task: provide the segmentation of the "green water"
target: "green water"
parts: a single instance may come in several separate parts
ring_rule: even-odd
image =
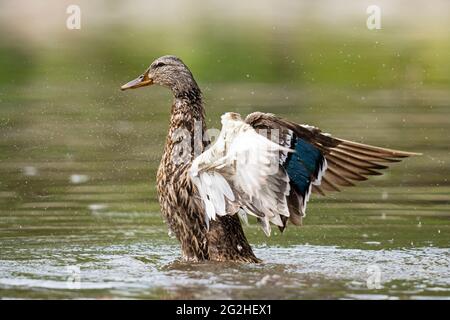
[[[132,4],[116,1],[97,2],[78,0],[82,13],[81,31],[66,29],[66,1],[0,0],[0,298],[230,298],[393,299],[450,298],[450,81],[449,2],[416,2],[408,8],[394,1],[382,3],[382,30],[367,30],[367,3],[350,1],[336,7],[334,1],[237,1],[201,3],[136,1]],[[177,242],[170,238],[160,216],[155,190],[155,176],[167,130],[171,96],[166,89],[154,87],[120,93],[119,86],[140,74],[158,55],[176,54],[188,64],[204,92],[209,127],[219,128],[220,114],[231,110],[245,115],[254,111],[271,112],[297,122],[315,125],[341,138],[423,154],[393,165],[385,174],[328,197],[312,196],[302,228],[290,227],[281,235],[278,231],[268,239],[252,220],[245,232],[263,263],[258,265],[184,264],[177,261],[180,254]]]
[[[214,264],[185,264],[177,261],[179,254],[177,242],[170,238],[160,216],[155,191],[155,176],[167,128],[171,98],[167,89],[153,87],[124,93],[118,91],[121,82],[106,85],[88,82],[71,85],[35,81],[27,85],[3,87],[0,98],[0,298],[212,298],[450,298],[450,170],[449,161],[450,125],[450,92],[445,89],[362,89],[354,90],[323,86],[265,85],[251,82],[220,85],[200,82],[205,94],[208,126],[219,128],[219,116],[228,110],[245,114],[256,111],[272,112],[300,123],[313,124],[339,137],[424,154],[396,164],[384,175],[325,198],[314,196],[309,204],[304,226],[298,228],[290,226],[284,234],[277,232],[267,239],[253,220],[245,232],[264,263],[258,265]],[[375,288],[368,286],[369,269],[375,267],[379,271],[380,281]]]

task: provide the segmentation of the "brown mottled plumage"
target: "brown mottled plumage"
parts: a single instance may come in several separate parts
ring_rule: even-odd
[[[204,205],[197,188],[192,181],[189,170],[195,157],[202,153],[209,144],[209,140],[204,138],[206,130],[201,91],[188,68],[179,58],[172,56],[164,56],[154,61],[144,74],[122,86],[122,90],[156,84],[170,88],[174,95],[169,128],[163,155],[157,174],[157,187],[162,214],[167,224],[181,244],[183,259],[190,261],[201,261],[205,260],[222,261],[259,262],[247,240],[236,212],[238,208],[249,209],[258,214],[258,219],[262,224],[265,232],[270,233],[269,219],[250,203],[239,203],[231,205],[229,212],[210,221],[206,218]],[[291,137],[296,136],[321,151],[323,161],[317,165],[316,172],[310,172],[310,190],[324,195],[326,191],[339,191],[338,186],[352,186],[354,181],[367,180],[366,176],[379,174],[377,170],[387,168],[384,164],[412,155],[412,153],[375,147],[335,138],[323,133],[317,128],[293,123],[270,114],[256,112],[246,117],[245,122],[256,130],[278,130],[281,134],[278,143],[285,148],[292,148]],[[290,188],[279,189],[282,185],[269,185],[278,197],[286,197],[290,217],[283,215],[278,225],[283,231],[289,221],[296,225],[300,224],[305,212],[306,204],[309,193],[301,193],[291,181]],[[181,147],[188,136],[195,139],[189,139],[189,149]],[[285,170],[284,164],[280,163],[280,170]],[[236,119],[241,117],[235,114]]]
[[[142,80],[158,84],[171,88],[174,95],[174,101],[172,106],[169,129],[163,154],[157,174],[157,187],[162,214],[168,226],[181,244],[182,254],[183,259],[191,261],[200,261],[204,260],[225,261],[258,262],[245,236],[239,219],[237,215],[221,217],[215,221],[210,221],[209,232],[204,220],[205,215],[203,205],[196,189],[188,176],[188,171],[196,151],[201,153],[208,144],[209,140],[197,139],[193,140],[201,145],[193,146],[192,151],[184,163],[180,164],[176,148],[181,139],[176,139],[177,133],[186,130],[192,137],[197,134],[196,130],[201,130],[201,137],[205,136],[206,131],[204,110],[201,92],[191,73],[181,60],[172,56],[165,56],[156,60],[142,76],[123,86],[122,89],[141,87]]]

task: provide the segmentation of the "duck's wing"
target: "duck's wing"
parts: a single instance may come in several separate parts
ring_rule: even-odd
[[[259,134],[249,125],[244,122],[237,114],[225,114],[222,118],[222,129],[219,136],[211,147],[195,159],[189,171],[192,180],[196,186],[203,201],[205,208],[206,220],[215,219],[217,215],[235,214],[240,210],[245,214],[255,215],[262,223],[266,234],[270,234],[270,228],[269,221],[281,227],[283,226],[281,216],[289,217],[289,211],[287,205],[287,197],[290,191],[289,179],[285,170],[279,166],[278,155],[282,152],[289,152],[287,148],[271,141]]]
[[[392,162],[398,162],[403,158],[419,154],[371,146],[341,139],[332,136],[321,132],[318,128],[306,125],[300,125],[277,117],[272,114],[256,112],[247,116],[245,121],[259,132],[264,134],[274,132],[279,136],[278,140],[281,145],[295,150],[295,152],[286,155],[280,164],[286,171],[290,180],[291,189],[288,197],[289,215],[291,221],[296,225],[301,224],[301,219],[305,214],[306,207],[311,191],[324,195],[328,191],[340,191],[341,187],[354,186],[355,182],[367,180],[369,176],[382,174],[378,170],[386,169]],[[284,228],[288,219],[283,218]]]

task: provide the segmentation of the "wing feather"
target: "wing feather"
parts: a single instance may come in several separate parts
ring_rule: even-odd
[[[281,152],[288,153],[289,149],[271,141],[259,134],[249,125],[244,122],[237,114],[229,113],[222,116],[222,129],[215,143],[210,148],[195,159],[189,171],[192,180],[196,186],[205,205],[206,219],[215,219],[217,215],[234,214],[242,208],[245,215],[250,214],[258,217],[266,234],[270,234],[270,222],[278,226],[283,226],[283,222],[280,216],[290,216],[286,198],[290,190],[289,179],[286,173],[279,165],[278,157]],[[226,204],[231,202],[231,206]]]
[[[354,186],[356,182],[367,180],[370,176],[382,174],[379,170],[387,169],[391,163],[398,162],[404,158],[418,154],[368,145],[337,138],[321,132],[318,128],[306,125],[301,125],[267,114],[258,112],[248,115],[244,122],[237,113],[228,113],[222,116],[222,130],[214,145],[195,159],[189,171],[192,180],[196,186],[204,203],[207,223],[218,215],[239,213],[243,221],[247,221],[247,214],[255,216],[266,234],[270,235],[271,230],[270,223],[277,225],[283,231],[288,221],[300,226],[311,193],[318,193],[325,196],[327,192],[340,191],[341,187]]]
[[[401,161],[403,158],[421,154],[378,147],[355,142],[334,137],[328,134],[322,133],[321,129],[307,125],[300,125],[267,113],[256,112],[247,116],[245,121],[257,130],[271,130],[276,129],[283,133],[287,132],[291,132],[290,139],[294,136],[313,145],[326,158],[326,167],[322,171],[324,174],[321,180],[317,179],[310,187],[312,192],[324,195],[328,192],[340,191],[340,187],[354,186],[356,182],[367,180],[370,176],[382,174],[379,170],[387,169],[390,164]],[[302,201],[308,198],[307,192],[303,198],[297,191],[291,189],[291,193],[289,197],[289,206],[290,216],[289,220],[295,224],[299,223],[298,214],[302,212]],[[287,139],[281,134],[280,144],[285,145]],[[285,225],[288,220],[284,220]]]

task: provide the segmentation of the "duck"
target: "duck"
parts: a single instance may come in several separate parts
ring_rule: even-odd
[[[256,256],[244,232],[243,224],[248,224],[248,216],[254,216],[266,235],[270,237],[272,225],[284,231],[289,223],[295,226],[301,226],[311,194],[325,195],[377,175],[391,164],[420,153],[408,152],[373,146],[338,138],[323,132],[317,127],[296,123],[270,113],[254,112],[243,118],[238,113],[228,112],[221,117],[222,128],[212,144],[207,131],[202,93],[189,68],[179,57],[168,55],[158,58],[137,78],[121,86],[121,91],[155,85],[159,85],[170,89],[173,95],[169,126],[163,153],[156,176],[157,192],[162,216],[171,232],[181,244],[181,257],[182,261],[199,262],[205,261],[253,263],[262,262]]]

